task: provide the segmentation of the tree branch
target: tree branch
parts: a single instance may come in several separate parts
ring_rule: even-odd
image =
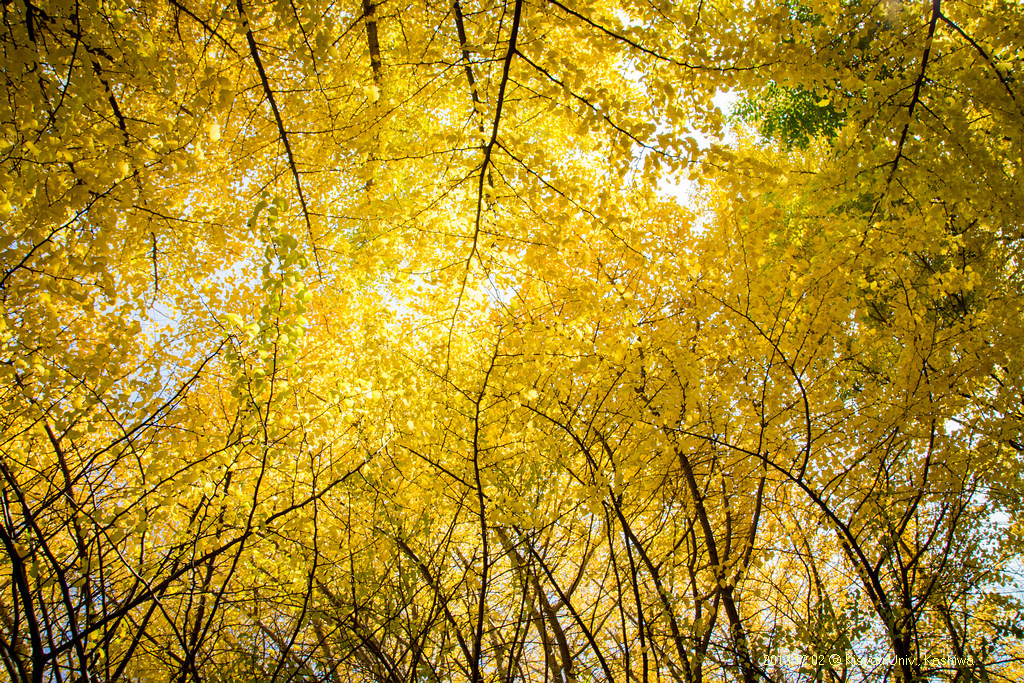
[[[252,31],[247,19],[242,0],[236,0],[237,8],[242,21],[246,23],[246,38],[250,49],[250,53],[259,76],[263,90],[269,102],[279,133],[280,138],[285,149],[289,167],[295,182],[314,257],[317,267],[319,278],[323,281],[323,272],[315,239],[312,228],[310,217],[295,158],[285,126],[265,69]]]

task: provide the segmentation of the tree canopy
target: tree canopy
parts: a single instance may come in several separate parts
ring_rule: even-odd
[[[0,140],[0,658],[9,681],[620,683],[1020,681],[1024,676],[1021,562],[1024,551],[1024,85],[1024,10],[1018,2],[815,0],[444,0],[209,2],[205,0],[4,0]]]

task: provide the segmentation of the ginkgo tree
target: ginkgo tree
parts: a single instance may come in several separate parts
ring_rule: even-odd
[[[13,0],[1,8],[5,97],[0,100],[0,324],[1,478],[0,658],[10,681],[621,681],[1013,681],[1021,678],[1022,370],[1021,192],[1024,13],[1012,2],[869,3],[858,0],[742,3],[519,0],[484,2],[87,2]],[[739,99],[732,113],[715,106],[724,91]]]

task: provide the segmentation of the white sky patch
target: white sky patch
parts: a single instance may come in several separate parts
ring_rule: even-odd
[[[659,184],[659,190],[662,194],[676,198],[681,205],[688,204],[696,187],[696,182],[685,176],[685,174],[681,174],[673,178],[663,178]],[[741,93],[733,91],[719,91],[712,99],[713,104],[720,109],[727,118],[741,97]],[[692,135],[696,140],[700,149],[706,149],[712,144],[710,140],[697,131],[691,131]],[[722,142],[730,144],[736,141],[736,134],[726,121]]]

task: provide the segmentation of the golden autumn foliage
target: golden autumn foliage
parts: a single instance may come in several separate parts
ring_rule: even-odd
[[[327,681],[542,683],[757,681],[1017,681],[1024,677],[1020,572],[1024,546],[1024,183],[1024,8],[1008,1],[778,0],[751,2],[568,0],[418,2],[13,0],[3,3],[0,117],[0,476],[0,658],[9,681]]]

